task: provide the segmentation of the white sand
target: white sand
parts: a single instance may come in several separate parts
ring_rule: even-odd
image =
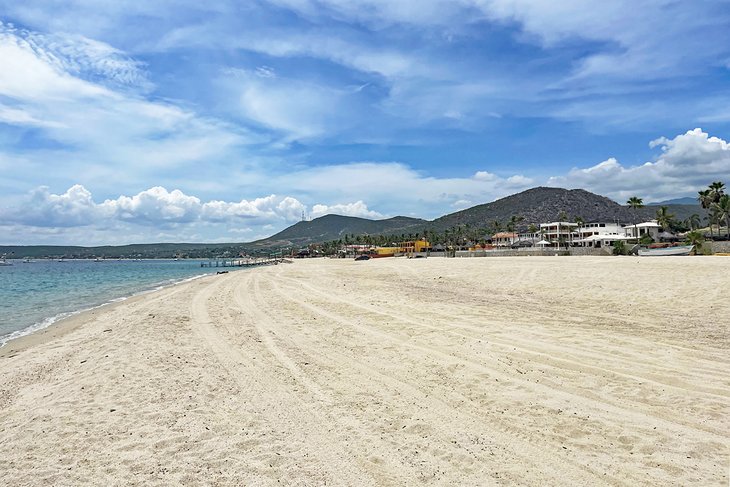
[[[0,485],[703,485],[728,485],[730,425],[730,259],[722,257],[671,258],[525,258],[379,260],[364,262],[319,259],[205,278],[81,316],[50,331],[15,342],[0,350]]]

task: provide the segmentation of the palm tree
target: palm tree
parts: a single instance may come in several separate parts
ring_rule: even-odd
[[[700,204],[703,209],[709,209],[714,202],[714,197],[712,194],[710,189],[698,191],[698,200]],[[706,217],[707,221],[708,220],[710,232],[710,238],[712,238],[713,229],[712,226],[712,221],[710,216]]]
[[[633,196],[627,201],[627,205],[631,207],[634,211],[634,224],[635,236],[638,242],[638,232],[637,221],[636,223],[638,209],[643,208],[643,199]]]
[[[714,201],[714,197],[710,189],[698,191],[698,200],[703,209],[707,209]]]
[[[669,212],[668,206],[661,206],[656,213],[657,220],[664,230],[668,231],[670,228],[673,221],[675,215]]]
[[[695,230],[700,227],[699,226],[701,223],[701,219],[699,215],[699,214],[694,213],[696,214],[693,214],[684,221],[685,225],[691,230]]]
[[[580,239],[581,233],[581,229],[584,223],[585,223],[584,219],[580,216],[576,216],[575,218],[574,216],[574,222],[578,225],[577,227],[577,231],[579,239]]]
[[[702,246],[704,242],[704,237],[702,233],[698,231],[694,230],[687,233],[685,237],[687,244],[695,246],[695,249],[699,250]]]
[[[725,184],[720,181],[715,181],[709,185],[709,190],[712,197],[714,203],[717,203],[724,194]]]
[[[727,235],[730,240],[730,195],[724,193],[719,199],[718,203],[714,203],[712,208],[718,222],[725,220]],[[718,226],[718,235],[720,231]]]

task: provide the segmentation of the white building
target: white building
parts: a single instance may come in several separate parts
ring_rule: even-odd
[[[513,232],[500,232],[492,235],[492,242],[494,246],[501,247],[509,247],[518,240],[518,234]]]
[[[652,220],[634,225],[627,225],[623,227],[626,236],[632,239],[640,238],[648,234],[654,241],[658,241],[661,227],[656,220]]]
[[[621,240],[625,241],[630,238],[626,236],[624,227],[617,223],[610,223],[592,222],[583,225],[577,229],[578,238],[574,242],[576,245],[584,247],[593,247],[598,248],[606,246],[612,246],[617,241]]]
[[[540,223],[540,233],[543,239],[556,246],[569,246],[578,236],[576,230],[579,224],[568,222],[553,222],[549,223]]]
[[[517,239],[514,243],[518,245],[525,246],[534,246],[537,242],[541,240],[541,236],[540,233],[522,232],[518,234]]]

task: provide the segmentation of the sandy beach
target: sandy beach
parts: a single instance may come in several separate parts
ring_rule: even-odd
[[[730,303],[727,296],[730,259],[723,257],[670,258],[604,257],[526,257],[518,258],[446,259],[308,260],[208,277],[89,312],[0,349],[0,485],[703,485],[727,486],[730,462]]]

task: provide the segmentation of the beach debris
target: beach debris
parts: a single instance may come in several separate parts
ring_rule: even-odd
[[[113,330],[110,328],[108,329],[103,330],[103,332],[110,332]]]

